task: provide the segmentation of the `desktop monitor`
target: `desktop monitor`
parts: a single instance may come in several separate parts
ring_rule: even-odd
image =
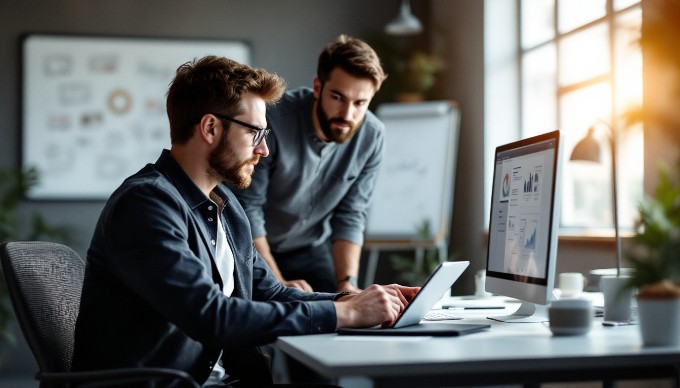
[[[561,185],[561,139],[559,130],[496,147],[495,153],[486,274],[486,291],[520,300],[522,304],[513,315],[490,318],[502,321],[527,322],[546,320],[546,317],[535,315],[536,304],[545,305],[550,303],[552,299],[555,274]]]

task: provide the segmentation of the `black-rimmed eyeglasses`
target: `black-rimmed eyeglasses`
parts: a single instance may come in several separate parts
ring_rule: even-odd
[[[262,141],[262,140],[266,139],[269,134],[272,130],[271,128],[261,128],[244,122],[218,113],[211,113],[215,116],[223,120],[230,121],[247,128],[253,131],[254,135],[252,145],[253,147],[257,147]]]

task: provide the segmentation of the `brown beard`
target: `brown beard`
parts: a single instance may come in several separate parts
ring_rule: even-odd
[[[358,130],[359,126],[353,122],[338,118],[329,118],[323,108],[321,100],[321,96],[323,92],[323,88],[322,86],[319,99],[317,101],[317,117],[322,131],[330,143],[333,142],[341,144],[344,143],[352,137]],[[349,125],[350,128],[347,134],[340,130],[334,130],[330,127],[332,123],[336,123]]]
[[[258,155],[245,161],[239,161],[231,145],[227,140],[227,133],[223,132],[222,138],[218,147],[211,152],[208,158],[209,168],[208,173],[211,177],[239,189],[244,189],[250,186],[252,181],[251,174],[246,174],[242,173],[243,167],[251,163],[259,161]]]

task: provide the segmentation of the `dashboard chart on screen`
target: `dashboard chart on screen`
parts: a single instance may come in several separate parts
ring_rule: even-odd
[[[523,303],[514,315],[491,318],[496,320],[526,322],[542,320],[546,317],[534,316],[537,304],[545,305],[551,302],[555,274],[561,181],[561,140],[559,130],[496,147],[493,185],[486,274],[486,291],[519,299]]]

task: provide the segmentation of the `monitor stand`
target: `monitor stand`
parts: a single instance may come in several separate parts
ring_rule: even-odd
[[[538,323],[548,321],[546,306],[534,304],[530,302],[522,301],[520,306],[517,311],[512,314],[504,316],[494,316],[486,317],[489,319],[502,322],[515,323]]]

